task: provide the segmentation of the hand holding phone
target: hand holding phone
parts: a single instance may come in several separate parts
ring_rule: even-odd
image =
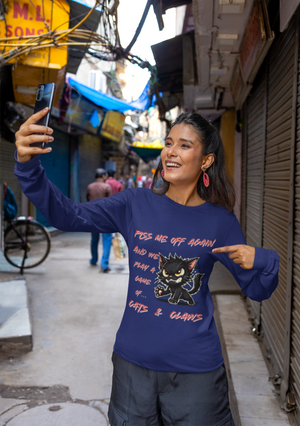
[[[34,111],[34,114],[48,107],[49,108],[48,113],[35,123],[39,125],[48,127],[50,122],[51,109],[52,107],[55,89],[55,83],[49,83],[47,84],[42,84],[38,86]],[[45,148],[47,142],[35,142],[30,145],[36,147]],[[39,132],[35,134],[40,134]]]
[[[27,119],[26,122],[21,125],[20,129],[16,132],[15,136],[16,138],[15,143],[17,150],[17,161],[24,163],[30,161],[35,155],[40,154],[45,154],[51,152],[52,148],[48,145],[44,148],[37,147],[35,146],[31,146],[33,143],[45,141],[47,143],[54,141],[52,136],[53,130],[49,127],[38,125],[35,124],[40,120],[49,112],[49,108],[47,107],[44,109],[34,114]]]

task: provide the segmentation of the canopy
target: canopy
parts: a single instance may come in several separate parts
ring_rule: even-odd
[[[70,6],[69,27],[72,28],[80,22],[83,18],[90,10],[92,6],[88,4],[88,0],[66,0],[69,2]],[[87,50],[87,46],[75,46],[72,50],[70,46],[68,52],[69,52],[67,66],[67,72],[71,73],[76,74],[79,66]],[[95,31],[97,30],[100,20],[102,10],[98,6],[82,25],[79,26],[79,29]],[[78,41],[85,42],[87,41],[83,39],[78,39]]]
[[[160,154],[161,153],[161,149],[147,148],[143,148],[131,146],[130,149],[134,151],[143,161],[147,163],[152,160],[156,159]]]
[[[147,143],[139,141],[134,142],[132,145],[128,145],[130,149],[134,151],[143,161],[147,163],[152,160],[156,159],[160,154],[164,146],[159,140],[157,140],[151,143]]]
[[[127,102],[119,99],[111,95],[102,93],[80,83],[69,77],[68,81],[70,85],[76,89],[84,96],[89,100],[98,106],[99,106],[108,110],[123,112],[131,110],[138,110],[142,111],[149,108],[150,105],[150,101],[148,97],[147,92],[149,88],[149,81],[141,95],[137,100],[131,102]]]

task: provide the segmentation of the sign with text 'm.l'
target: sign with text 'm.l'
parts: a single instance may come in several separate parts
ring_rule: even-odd
[[[40,36],[54,30],[64,30],[69,28],[69,17],[70,7],[65,0],[61,0],[57,3],[50,0],[20,0],[8,2],[7,12],[4,19],[0,20],[0,35],[1,41],[7,44],[5,51],[9,51],[18,46],[12,46],[25,43],[30,44],[26,53],[22,56],[17,61],[25,65],[47,68],[61,69],[67,62],[67,51],[66,47],[56,48],[58,47],[48,48],[37,48],[41,40]]]

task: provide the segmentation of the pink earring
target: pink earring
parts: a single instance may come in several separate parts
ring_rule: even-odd
[[[207,187],[209,186],[209,178],[208,174],[204,171],[203,172],[203,182],[206,188]]]
[[[164,177],[164,170],[162,170],[161,175],[163,179]]]

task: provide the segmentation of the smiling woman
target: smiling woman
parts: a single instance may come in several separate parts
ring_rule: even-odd
[[[152,190],[159,195],[166,195],[173,199],[174,196],[185,193],[184,205],[198,205],[206,201],[210,202],[217,205],[222,205],[232,212],[235,201],[235,196],[233,187],[227,176],[225,165],[225,157],[223,144],[218,131],[208,121],[198,114],[194,113],[182,113],[177,118],[173,124],[170,132],[165,141],[165,146],[161,154],[161,159],[153,179]],[[157,181],[161,175],[164,183],[157,188]]]
[[[245,295],[257,301],[268,299],[278,284],[278,254],[274,251],[247,245],[240,226],[233,212],[234,191],[225,174],[224,151],[221,138],[213,126],[196,113],[184,113],[177,118],[167,137],[155,179],[163,175],[163,190],[144,188],[127,189],[111,196],[83,203],[76,203],[66,197],[48,179],[39,159],[39,155],[46,155],[51,150],[31,146],[32,142],[51,142],[52,130],[35,124],[47,111],[31,116],[16,133],[17,161],[15,171],[24,193],[44,215],[52,226],[65,231],[104,233],[120,232],[125,238],[130,255],[128,260],[130,269],[127,300],[124,314],[116,337],[112,359],[114,366],[112,389],[109,411],[110,426],[170,426],[234,426],[229,404],[227,383],[220,342],[214,320],[214,309],[208,283],[215,262],[220,261],[232,273]]]

